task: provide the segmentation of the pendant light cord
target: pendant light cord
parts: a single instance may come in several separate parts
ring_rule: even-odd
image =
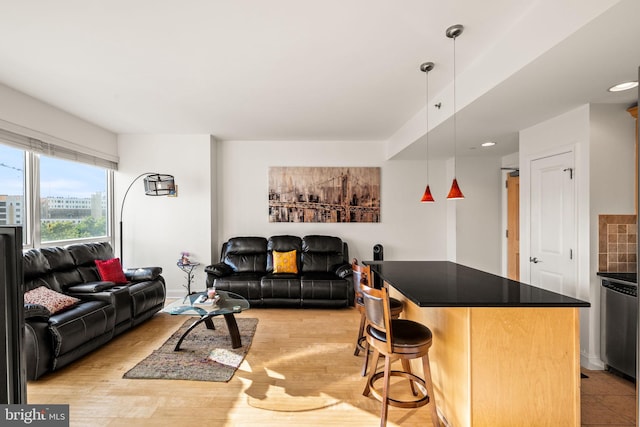
[[[453,105],[454,111],[453,115],[454,137],[454,179],[457,178],[457,137],[456,100],[456,41],[457,35],[453,39],[453,93]]]
[[[454,161],[453,174],[454,176],[450,192],[447,197],[448,200],[464,199],[464,196],[461,191],[457,182],[457,105],[457,100],[456,83],[457,79],[456,58],[456,39],[462,32],[464,27],[459,24],[448,28],[446,32],[447,37],[453,38],[453,110],[453,119],[454,151]]]
[[[429,105],[429,87],[428,76],[429,72],[427,71],[425,72],[426,82],[426,103],[425,107],[426,115],[426,164],[427,186],[429,183],[429,163],[428,165],[429,159],[429,115],[428,111]]]

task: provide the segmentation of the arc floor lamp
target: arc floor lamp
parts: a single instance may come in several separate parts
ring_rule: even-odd
[[[120,239],[120,261],[124,267],[123,254],[123,212],[127,196],[134,183],[140,178],[144,177],[144,185],[145,195],[150,196],[163,196],[174,195],[176,190],[175,183],[173,175],[156,173],[154,172],[146,172],[139,175],[131,182],[126,191],[123,198],[120,213],[120,221],[119,225]]]

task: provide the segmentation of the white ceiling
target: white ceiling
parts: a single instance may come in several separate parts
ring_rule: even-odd
[[[0,0],[0,82],[117,133],[144,133],[211,134],[223,140],[398,140],[408,121],[425,111],[425,75],[418,70],[420,63],[433,60],[437,66],[429,75],[430,103],[443,102],[443,109],[432,112],[435,130],[429,135],[436,149],[450,133],[453,42],[444,36],[446,27],[461,23],[466,30],[456,41],[456,61],[459,143],[466,148],[490,138],[500,142],[494,153],[517,151],[516,131],[588,102],[632,103],[637,93],[610,95],[605,88],[621,80],[636,80],[640,58],[640,9],[638,0],[460,0],[443,2],[436,0],[224,0],[56,0]],[[424,138],[411,137],[401,141],[398,158],[421,156]]]

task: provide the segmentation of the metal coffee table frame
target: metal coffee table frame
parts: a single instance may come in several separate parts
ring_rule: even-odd
[[[220,296],[220,300],[211,308],[193,304],[205,292],[190,294],[183,298],[168,304],[162,311],[172,314],[183,315],[196,315],[200,316],[182,335],[175,346],[174,351],[179,351],[183,341],[188,334],[201,323],[205,323],[207,329],[215,330],[212,318],[223,314],[230,334],[232,344],[232,348],[238,348],[242,346],[240,333],[238,327],[234,314],[239,313],[250,308],[248,301],[240,295],[226,291],[219,291],[216,293]]]

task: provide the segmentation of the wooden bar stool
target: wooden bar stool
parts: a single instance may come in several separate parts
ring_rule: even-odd
[[[364,333],[366,321],[362,292],[359,285],[364,277],[365,283],[373,283],[372,280],[373,279],[370,266],[363,266],[359,265],[357,259],[352,259],[353,280],[354,288],[356,293],[355,298],[356,307],[361,312],[361,318],[354,352],[354,356],[358,356],[361,350],[365,352],[365,358],[362,371],[362,376],[366,376],[368,368],[369,352],[369,348]],[[394,319],[398,319],[403,310],[403,302],[394,298],[389,298],[390,302],[391,316]]]
[[[431,414],[432,422],[435,427],[440,426],[433,389],[428,353],[432,343],[432,333],[429,328],[417,322],[405,319],[391,319],[388,291],[385,287],[378,289],[370,288],[364,280],[360,284],[366,318],[366,338],[368,343],[374,350],[374,361],[381,355],[385,357],[384,370],[376,373],[376,366],[372,369],[367,380],[363,395],[367,396],[372,395],[382,402],[380,426],[386,426],[388,411],[388,405],[405,408],[416,408],[431,403]],[[401,400],[390,397],[390,376],[397,376],[407,378],[415,400]],[[411,373],[410,360],[421,358],[424,374],[424,379]],[[402,363],[402,371],[391,370],[391,362],[396,359],[400,359]],[[376,380],[383,378],[383,385],[381,390],[375,387]]]

